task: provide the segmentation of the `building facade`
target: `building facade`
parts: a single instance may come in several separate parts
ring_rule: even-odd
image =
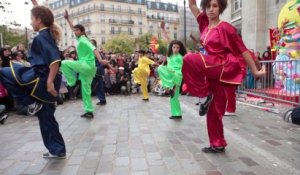
[[[273,28],[277,27],[277,22],[279,13],[281,9],[288,0],[250,0],[252,1],[244,0],[228,0],[228,7],[224,12],[222,16],[222,20],[226,21],[234,25],[242,35],[243,39],[245,43],[248,48],[253,50],[262,52],[266,50],[266,47],[270,45],[269,32],[269,28]]]
[[[199,36],[199,27],[195,17],[194,16],[191,11],[189,7],[186,7],[186,36],[187,40],[190,40],[190,34],[193,33],[193,35],[198,36]],[[180,39],[183,39],[184,37],[184,7],[179,7],[180,21],[181,25],[180,26]]]
[[[178,6],[174,4],[164,3],[157,1],[135,0],[48,0],[48,5],[52,10],[54,14],[56,23],[57,23],[63,28],[63,38],[61,44],[62,47],[64,47],[75,44],[76,40],[64,17],[65,9],[69,11],[69,14],[74,24],[81,24],[85,26],[87,35],[92,39],[95,39],[99,45],[103,45],[114,36],[121,33],[125,33],[133,37],[137,37],[146,33],[149,32],[155,36],[162,37],[160,28],[159,28],[161,21],[165,21],[167,24],[170,37],[173,39],[178,37],[178,29],[179,21]]]

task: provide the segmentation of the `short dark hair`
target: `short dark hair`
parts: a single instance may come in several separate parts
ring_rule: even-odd
[[[97,47],[97,41],[94,39],[92,39],[90,40],[92,44],[96,47]]]
[[[146,54],[146,51],[142,49],[141,49],[137,52],[144,55]]]
[[[73,28],[79,29],[81,32],[85,32],[85,27],[84,26],[80,24],[75,24],[77,25],[73,26]]]
[[[219,5],[219,13],[222,14],[226,8],[227,6],[227,0],[217,0]],[[200,5],[202,10],[205,12],[206,8],[209,7],[211,0],[201,0],[201,4]]]

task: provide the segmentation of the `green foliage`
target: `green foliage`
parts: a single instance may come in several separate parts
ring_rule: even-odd
[[[134,39],[128,35],[126,34],[120,34],[118,35],[107,41],[108,42],[104,45],[104,49],[106,50],[110,50],[115,53],[119,53],[132,54],[134,51]]]
[[[144,34],[140,36],[137,38],[136,38],[135,42],[136,46],[140,49],[146,50],[150,47],[149,46],[152,36],[150,33],[145,33],[147,34]]]
[[[1,25],[0,28],[0,33],[2,33],[3,39],[3,45],[6,45],[15,46],[20,43],[24,44],[25,46],[25,33],[24,35],[20,35],[16,33],[12,32],[8,30],[7,26],[3,25]]]
[[[158,54],[167,55],[168,48],[168,44],[162,40],[160,38],[158,41],[159,46],[158,50]]]

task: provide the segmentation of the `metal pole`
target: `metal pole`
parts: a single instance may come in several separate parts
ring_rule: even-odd
[[[1,48],[3,48],[3,34],[1,32],[0,35]]]
[[[186,0],[184,0],[184,44],[186,45],[187,40],[186,35],[187,30],[186,27]]]
[[[184,42],[185,46],[187,42],[186,34],[187,30],[186,32],[186,0],[184,0]]]
[[[25,29],[25,48],[28,49],[28,31],[26,26]]]

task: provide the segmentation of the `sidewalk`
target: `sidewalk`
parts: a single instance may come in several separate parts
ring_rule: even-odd
[[[219,175],[235,175],[300,174],[300,127],[284,122],[279,116],[242,105],[238,106],[237,117],[224,117],[225,136],[229,144],[226,153],[215,155],[202,153],[201,148],[207,145],[208,141],[205,121],[205,117],[198,117],[197,99],[190,97],[182,96],[183,120],[169,120],[169,98],[151,96],[148,103],[141,100],[142,96],[132,95],[130,96],[109,96],[107,106],[95,106],[95,118],[90,120],[79,117],[83,109],[79,100],[65,103],[57,108],[56,114],[67,148],[67,160],[47,160],[42,158],[42,153],[46,151],[43,144],[36,118],[11,115],[4,125],[0,125],[0,174],[25,174],[70,175],[75,174],[90,175],[94,174],[101,175]]]

